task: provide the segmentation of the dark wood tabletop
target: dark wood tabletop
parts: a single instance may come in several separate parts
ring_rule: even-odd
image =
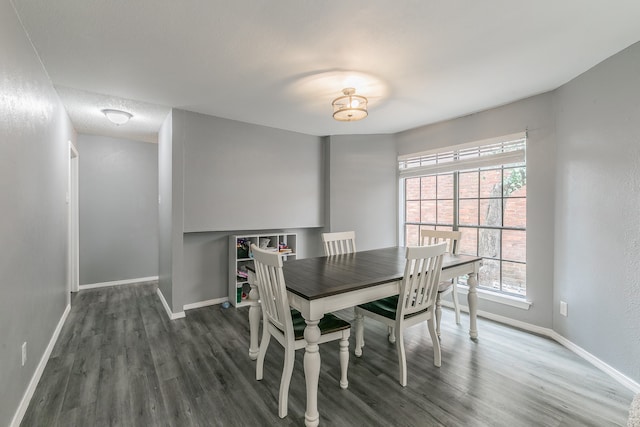
[[[283,266],[284,276],[288,290],[308,300],[312,300],[355,290],[374,285],[400,280],[403,276],[406,259],[406,247],[391,247],[340,255],[328,256],[291,260],[286,261]],[[463,255],[453,255],[445,254],[443,261],[443,270],[462,265],[479,261],[482,257]]]

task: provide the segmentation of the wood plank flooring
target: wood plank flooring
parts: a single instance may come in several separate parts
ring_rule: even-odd
[[[74,296],[72,308],[21,425],[26,426],[304,426],[305,392],[302,351],[297,352],[289,399],[289,414],[284,420],[277,416],[277,396],[283,361],[282,349],[273,339],[266,359],[264,381],[255,381],[255,363],[248,358],[249,333],[246,308],[237,309],[214,306],[188,311],[186,318],[170,321],[156,294],[156,283],[84,290]],[[397,381],[396,348],[387,341],[384,327],[368,318],[365,324],[365,345],[361,359],[353,356],[355,332],[351,336],[348,390],[339,389],[338,342],[321,345],[322,370],[320,374],[318,403],[323,426],[506,426],[625,426],[633,393],[556,342],[483,319],[478,319],[480,338],[476,343],[467,337],[468,317],[463,315],[461,326],[455,325],[451,311],[444,310],[442,330],[442,368],[434,368],[430,338],[425,325],[418,325],[406,331],[409,386],[402,388]],[[339,314],[351,317],[351,310]]]

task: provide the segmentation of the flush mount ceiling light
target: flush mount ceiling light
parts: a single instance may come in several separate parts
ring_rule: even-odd
[[[342,91],[344,95],[334,99],[332,103],[333,109],[333,118],[339,121],[355,121],[363,119],[368,116],[367,107],[367,98],[359,95],[355,95],[355,88],[346,88]]]
[[[128,122],[133,116],[131,113],[124,111],[112,109],[103,109],[102,112],[106,117],[110,121],[115,124],[119,126],[124,124]]]

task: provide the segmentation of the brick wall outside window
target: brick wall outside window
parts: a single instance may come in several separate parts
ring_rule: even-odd
[[[419,232],[421,228],[449,230],[458,228],[463,234],[459,253],[484,256],[483,265],[479,275],[479,286],[485,288],[522,296],[526,295],[526,182],[524,173],[517,175],[525,170],[523,165],[518,167],[500,167],[405,179],[405,244],[410,245],[419,245]],[[454,213],[454,185],[457,173],[458,196],[457,224]]]

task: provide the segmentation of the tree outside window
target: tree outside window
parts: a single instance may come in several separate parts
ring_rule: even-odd
[[[407,245],[418,245],[420,228],[460,230],[462,234],[460,253],[484,257],[479,276],[479,287],[524,297],[526,293],[526,167],[522,164],[500,166],[405,179],[405,241]]]

